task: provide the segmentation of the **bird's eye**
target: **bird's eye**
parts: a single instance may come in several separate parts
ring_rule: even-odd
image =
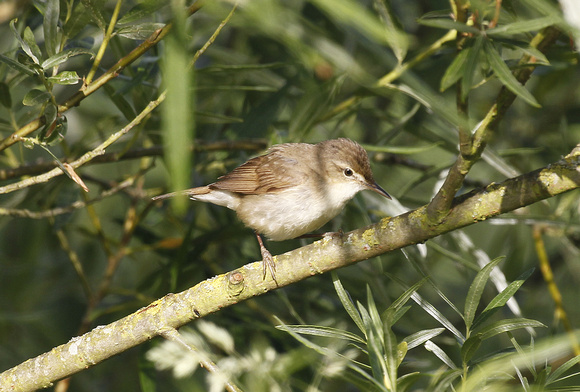
[[[344,169],[344,175],[348,177],[352,176],[354,174],[353,170],[347,167],[347,168]]]

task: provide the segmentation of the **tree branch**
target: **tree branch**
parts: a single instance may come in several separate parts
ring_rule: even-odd
[[[190,147],[192,151],[198,152],[239,150],[252,151],[261,151],[267,148],[268,142],[264,139],[242,139],[244,140],[220,141],[211,142],[202,140],[195,140],[193,145]],[[163,147],[158,145],[146,148],[138,148],[126,151],[106,153],[95,157],[90,161],[85,165],[117,162],[125,160],[136,159],[147,157],[163,156]],[[58,164],[54,161],[41,161],[31,164],[27,164],[17,167],[4,169],[0,169],[0,180],[6,180],[19,177],[33,175],[37,175],[58,167]],[[59,160],[62,163],[71,163],[75,160],[63,158]]]
[[[492,183],[485,188],[455,198],[445,220],[435,226],[428,221],[426,205],[396,217],[383,219],[376,224],[337,236],[328,236],[309,245],[275,257],[277,265],[277,282],[262,279],[262,262],[254,262],[231,272],[208,279],[187,290],[177,294],[169,294],[132,314],[106,326],[100,326],[85,334],[0,374],[0,389],[10,391],[29,391],[47,386],[57,380],[85,369],[163,333],[170,328],[177,328],[191,321],[205,316],[242,301],[297,282],[306,278],[342,267],[404,247],[422,242],[437,236],[537,202],[580,187],[580,144],[562,160],[546,167],[505,181],[499,184]]]
[[[478,161],[486,146],[487,142],[493,133],[495,133],[500,122],[516,98],[515,94],[503,86],[499,92],[495,102],[469,140],[465,140],[464,132],[460,132],[460,152],[455,163],[451,168],[442,186],[429,205],[427,211],[430,221],[437,225],[449,213],[454,197],[462,185],[473,164]],[[548,27],[537,34],[531,42],[531,46],[536,48],[543,52],[554,42],[560,34],[559,30],[554,27]],[[516,78],[521,84],[525,84],[530,77],[534,69],[531,65],[536,61],[531,55],[525,55],[519,60],[518,67],[513,73]]]
[[[151,34],[145,41],[134,49],[126,56],[122,58],[114,65],[96,80],[88,85],[83,85],[81,89],[74,94],[62,104],[58,106],[58,113],[62,114],[73,107],[78,106],[81,101],[102,87],[111,80],[117,77],[124,69],[142,56],[165,37],[172,27],[171,22]],[[0,142],[0,151],[4,150],[20,140],[22,138],[32,133],[44,125],[46,121],[44,115],[25,125],[11,135]],[[201,7],[201,2],[197,2],[188,8],[187,12],[190,15],[198,11]]]

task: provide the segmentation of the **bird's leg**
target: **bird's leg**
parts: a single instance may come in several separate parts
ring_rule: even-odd
[[[261,253],[262,257],[263,267],[263,279],[266,279],[267,269],[269,269],[273,279],[277,283],[275,275],[275,271],[276,267],[272,256],[270,252],[266,248],[263,243],[262,239],[258,232],[255,232],[260,248]]]

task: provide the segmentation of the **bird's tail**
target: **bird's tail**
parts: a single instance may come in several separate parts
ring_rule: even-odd
[[[169,193],[156,196],[151,199],[155,201],[159,200],[163,200],[177,196],[182,196],[195,197],[196,195],[200,195],[208,193],[210,189],[206,186],[195,188],[194,188],[186,190]]]

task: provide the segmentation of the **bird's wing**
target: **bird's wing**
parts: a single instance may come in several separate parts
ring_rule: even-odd
[[[278,149],[272,149],[268,154],[251,159],[235,169],[231,172],[219,178],[218,181],[210,185],[210,188],[224,190],[244,194],[260,194],[276,192],[301,184],[304,180],[304,175],[297,170],[298,160],[282,155]]]

